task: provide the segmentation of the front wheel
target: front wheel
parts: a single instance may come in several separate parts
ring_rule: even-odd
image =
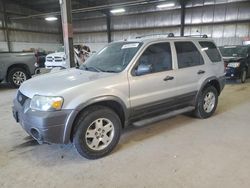
[[[13,86],[12,87],[16,88],[20,87],[21,84],[29,78],[29,76],[26,71],[22,68],[14,68],[10,70],[8,74],[8,79],[9,83]]]
[[[242,72],[240,77],[241,83],[245,83],[247,75],[247,72],[245,68]]]
[[[109,108],[101,106],[94,106],[89,108],[81,114],[77,122],[75,131],[73,138],[73,143],[78,152],[84,157],[88,159],[95,159],[103,157],[110,153],[115,147],[119,141],[121,132],[121,122],[118,116],[114,111]]]
[[[213,114],[217,107],[218,99],[218,93],[215,87],[211,86],[209,86],[205,88],[198,97],[198,99],[195,111],[195,116],[199,118],[207,118],[211,116]]]

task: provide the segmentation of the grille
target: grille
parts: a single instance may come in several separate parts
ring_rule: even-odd
[[[50,62],[54,61],[53,60],[53,58],[51,57],[47,57],[46,60]]]
[[[18,90],[17,97],[17,101],[23,106],[25,102],[28,98],[28,97],[24,95],[19,91]]]
[[[61,62],[63,60],[62,57],[59,57],[55,56],[54,58],[55,62]]]
[[[48,56],[46,59],[46,61],[50,62],[54,62],[52,61],[57,62],[62,62],[63,60],[63,58],[59,56]]]

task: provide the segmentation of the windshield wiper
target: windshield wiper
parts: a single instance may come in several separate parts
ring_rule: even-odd
[[[113,73],[117,73],[117,71],[111,70],[104,70],[103,72]]]
[[[92,66],[87,67],[89,66],[83,65],[83,67],[85,70],[89,70],[92,69],[97,72],[104,72],[100,69]]]

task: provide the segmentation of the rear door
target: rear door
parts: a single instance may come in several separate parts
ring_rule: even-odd
[[[194,41],[175,41],[174,43],[176,56],[177,66],[178,64],[178,69],[176,72],[176,92],[177,92],[182,95],[188,100],[192,101],[195,97],[199,89],[199,81],[203,79],[207,76],[207,69],[203,58],[197,47],[193,42]]]

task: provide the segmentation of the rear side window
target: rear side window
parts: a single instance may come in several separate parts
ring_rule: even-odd
[[[212,62],[220,62],[221,60],[221,56],[217,48],[214,43],[206,41],[203,41],[198,43],[201,45],[203,51],[205,51],[205,52],[209,58]]]
[[[200,53],[196,47],[192,42],[175,42],[175,46],[177,55],[178,63],[178,68],[184,68],[189,67],[196,66],[204,64],[204,61]]]

